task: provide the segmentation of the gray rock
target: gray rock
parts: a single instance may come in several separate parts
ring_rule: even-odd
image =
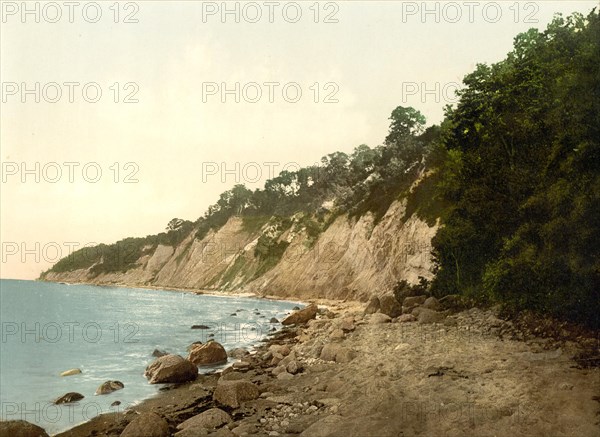
[[[158,349],[154,349],[154,350],[151,355],[157,358],[163,356],[168,355],[168,353],[164,351]]]

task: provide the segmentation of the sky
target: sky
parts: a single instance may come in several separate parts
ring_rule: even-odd
[[[544,29],[555,13],[590,12],[597,1],[497,2],[346,1],[340,2],[202,2],[198,1],[74,2],[0,2],[0,28],[0,155],[1,167],[0,204],[1,278],[35,279],[61,257],[82,246],[159,233],[174,216],[195,221],[222,192],[241,182],[254,189],[283,169],[292,170],[319,162],[321,157],[335,151],[351,152],[359,144],[380,145],[388,132],[390,112],[398,106],[414,106],[426,116],[429,125],[442,121],[444,105],[455,103],[454,91],[478,63],[500,62],[511,49],[514,36],[532,27]]]

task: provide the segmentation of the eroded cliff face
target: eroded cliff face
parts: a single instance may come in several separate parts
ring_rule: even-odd
[[[93,274],[93,267],[62,273],[49,272],[43,279],[70,283],[79,282],[108,285],[151,286],[196,289],[233,290],[285,297],[304,298],[357,299],[361,300],[390,291],[396,282],[403,279],[415,284],[420,276],[432,278],[432,264],[430,255],[431,241],[439,225],[431,227],[414,215],[404,221],[405,202],[397,201],[389,209],[384,217],[375,225],[369,213],[356,221],[344,216],[339,217],[313,242],[302,227],[293,225],[276,237],[276,241],[288,243],[283,252],[261,257],[254,254],[260,235],[272,234],[273,224],[269,223],[254,231],[247,230],[241,218],[233,217],[218,231],[212,231],[201,240],[196,239],[194,231],[175,247],[161,245],[148,249],[147,253],[137,260],[134,267],[125,272]]]

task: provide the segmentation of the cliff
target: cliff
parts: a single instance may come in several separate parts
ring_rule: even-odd
[[[430,226],[414,214],[405,220],[406,200],[396,200],[376,224],[372,214],[366,214],[357,219],[350,219],[347,215],[339,216],[313,241],[298,215],[292,217],[290,225],[282,227],[274,217],[256,229],[250,229],[246,218],[232,217],[219,230],[211,230],[201,239],[196,238],[195,230],[191,232],[175,247],[160,244],[146,249],[127,271],[95,273],[96,264],[86,268],[62,272],[49,271],[42,275],[43,280],[76,283],[87,283],[107,285],[151,286],[198,289],[234,290],[287,297],[367,300],[369,296],[389,291],[397,281],[404,279],[415,284],[420,276],[432,278],[432,265],[430,257],[431,238],[435,235],[438,225]],[[272,250],[265,255],[257,254],[256,248],[261,237],[269,237],[276,247],[286,247],[283,251]]]

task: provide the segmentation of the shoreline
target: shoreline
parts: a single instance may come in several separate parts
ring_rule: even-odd
[[[200,296],[229,297],[244,297],[277,301],[302,305],[306,305],[308,302],[319,301],[319,299],[309,299],[305,301],[301,300],[291,300],[274,295],[260,294],[253,292],[245,291],[247,292],[224,290],[220,291],[209,289],[183,288],[181,287],[167,287],[151,285],[111,284],[106,284],[87,282],[76,282],[72,283],[57,281],[36,279],[30,281],[52,283],[67,285],[83,285],[101,287],[111,287],[136,289],[159,290],[186,293]],[[23,282],[28,280],[19,280]]]
[[[306,324],[285,327],[257,344],[255,353],[247,355],[221,371],[197,376],[195,381],[167,389],[122,413],[100,416],[62,433],[55,437],[111,436],[117,437],[130,422],[151,412],[158,414],[169,426],[169,435],[183,436],[210,435],[216,437],[268,436],[333,437],[362,437],[372,435],[380,437],[445,435],[450,436],[534,435],[564,435],[595,436],[600,422],[600,368],[576,366],[574,359],[581,346],[572,341],[557,342],[532,336],[522,339],[517,327],[499,318],[491,309],[445,310],[443,320],[434,323],[394,320],[380,313],[365,316],[363,303],[337,301],[319,310],[317,317]],[[234,380],[254,385],[260,394],[234,407],[217,402],[213,396],[218,387]],[[219,408],[232,419],[217,429],[180,429],[183,422],[211,408]]]

